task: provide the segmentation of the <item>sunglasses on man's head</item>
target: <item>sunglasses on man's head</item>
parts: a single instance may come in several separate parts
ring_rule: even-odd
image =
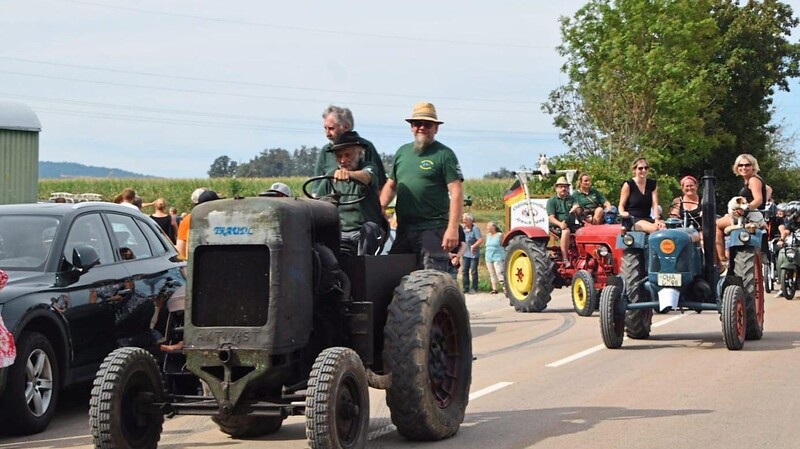
[[[412,121],[410,122],[412,127],[418,128],[429,127],[433,126],[434,122],[419,120],[417,121]]]

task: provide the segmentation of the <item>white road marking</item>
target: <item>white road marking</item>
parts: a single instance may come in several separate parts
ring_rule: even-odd
[[[513,384],[513,382],[500,382],[470,394],[468,399],[471,401],[483,396],[504,388]],[[398,429],[392,424],[376,430],[368,434],[368,440],[373,440]]]
[[[553,368],[562,366],[569,363],[577,360],[604,349],[605,345],[601,344],[590,348],[575,354],[551,363],[544,366]],[[680,314],[650,325],[653,328],[657,328],[671,323],[684,317],[684,314]]]
[[[88,435],[84,435],[65,437],[48,439],[28,441],[12,443],[6,443],[0,444],[0,447],[13,447],[17,446],[35,444],[46,443],[50,443],[60,441],[64,441],[78,439],[88,438],[92,438],[91,435],[86,434]]]

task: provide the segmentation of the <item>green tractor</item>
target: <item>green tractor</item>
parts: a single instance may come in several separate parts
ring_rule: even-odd
[[[715,179],[710,171],[703,176],[702,215],[701,233],[691,225],[688,216],[683,219],[667,219],[667,228],[650,234],[630,230],[630,224],[623,223],[623,233],[618,237],[617,246],[622,249],[621,275],[602,290],[600,304],[602,338],[607,348],[616,349],[622,346],[624,334],[633,339],[646,339],[650,335],[653,312],[685,309],[698,311],[713,310],[720,314],[724,343],[729,350],[740,350],[746,340],[757,340],[762,338],[764,317],[764,297],[761,264],[761,240],[766,237],[763,230],[745,226],[730,231],[730,265],[725,276],[719,275],[715,262]]]
[[[189,277],[185,311],[180,318],[183,346],[180,354],[186,362],[169,365],[146,349],[129,347],[116,350],[106,358],[95,379],[90,406],[91,430],[97,448],[156,448],[164,418],[182,414],[209,415],[223,432],[236,437],[250,437],[277,432],[288,415],[305,415],[308,444],[312,448],[363,448],[367,443],[369,416],[369,387],[385,389],[392,420],[399,433],[410,440],[439,440],[456,434],[464,418],[471,381],[472,353],[470,323],[463,294],[447,272],[416,270],[415,255],[352,256],[341,252],[338,207],[341,196],[319,199],[269,197],[219,200],[198,205],[192,212],[189,246]]]

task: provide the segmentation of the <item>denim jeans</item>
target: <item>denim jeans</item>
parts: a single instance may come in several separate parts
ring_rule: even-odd
[[[476,258],[462,257],[462,280],[463,290],[466,291],[470,290],[477,291],[478,289],[478,265],[481,258]],[[471,279],[471,289],[470,286],[470,277]]]

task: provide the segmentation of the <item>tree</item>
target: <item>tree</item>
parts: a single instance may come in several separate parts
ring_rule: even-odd
[[[502,166],[498,171],[490,172],[484,175],[484,179],[505,179],[514,178],[513,172]]]
[[[272,148],[274,149],[263,150],[260,155],[243,164],[239,168],[239,175],[243,177],[271,177],[288,176],[292,175],[293,165],[292,157],[287,150],[280,148]]]
[[[767,171],[787,163],[779,158],[792,151],[774,146],[780,142],[770,137],[778,129],[772,125],[771,97],[775,87],[788,90],[787,78],[798,76],[799,46],[787,42],[791,31],[797,24],[789,7],[775,0],[753,1],[742,7],[734,0],[591,0],[571,18],[562,18],[561,29],[563,41],[558,51],[567,59],[562,69],[568,76],[569,82],[552,92],[542,109],[553,115],[555,125],[562,129],[561,138],[570,148],[570,154],[586,160],[597,156],[620,173],[619,180],[628,177],[630,163],[635,156],[646,156],[659,173],[677,176],[688,172],[700,176],[704,169],[713,168],[720,177],[720,194],[729,196],[734,186],[734,176],[730,167],[737,153],[748,152],[757,156]]]
[[[295,149],[293,153],[293,167],[292,176],[302,176],[309,177],[313,175],[316,160],[318,156],[320,149],[315,146],[310,148],[303,146],[299,149]]]
[[[233,161],[228,156],[224,155],[215,159],[208,171],[208,176],[212,178],[219,177],[231,177],[236,174],[237,166],[237,162]]]

